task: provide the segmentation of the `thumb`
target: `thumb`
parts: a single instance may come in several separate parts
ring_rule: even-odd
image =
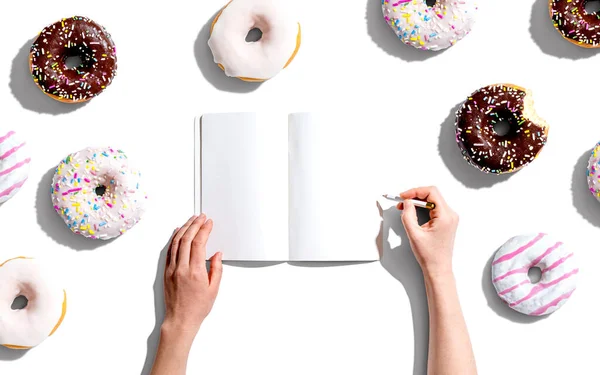
[[[218,252],[211,257],[210,260],[209,283],[211,289],[216,293],[218,292],[221,280],[223,270],[222,263],[222,253]]]
[[[417,219],[416,210],[414,204],[409,200],[405,200],[403,203],[403,210],[401,218],[408,235],[411,236],[415,233],[420,229]]]

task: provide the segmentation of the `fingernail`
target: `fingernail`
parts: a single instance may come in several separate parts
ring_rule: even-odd
[[[199,217],[203,219],[206,217],[206,216],[203,212]]]
[[[218,251],[220,252],[217,252],[217,260],[221,261],[222,260],[222,256],[223,256],[222,252]]]
[[[211,223],[212,225],[213,221],[212,219],[208,219],[207,221],[207,225],[209,223]]]

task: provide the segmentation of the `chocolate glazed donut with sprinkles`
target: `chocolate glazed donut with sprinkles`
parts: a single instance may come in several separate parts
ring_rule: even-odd
[[[511,173],[519,170],[534,161],[546,143],[549,127],[535,112],[531,92],[518,86],[509,84],[497,84],[482,88],[473,93],[457,111],[456,124],[456,140],[465,160],[475,167],[486,173],[499,174]],[[507,123],[510,128],[506,134],[500,135],[493,127],[502,122]]]
[[[566,40],[572,43],[585,48],[600,48],[600,19],[598,13],[589,13],[584,9],[589,0],[549,0],[549,10],[554,26]]]
[[[42,91],[54,99],[67,103],[76,103],[88,101],[101,93],[110,85],[116,74],[117,66],[116,48],[110,35],[104,28],[86,17],[75,16],[70,18],[65,18],[43,29],[39,34],[31,48],[29,57],[31,74],[35,82]],[[70,58],[77,58],[81,61],[76,67],[69,67],[66,60]]]

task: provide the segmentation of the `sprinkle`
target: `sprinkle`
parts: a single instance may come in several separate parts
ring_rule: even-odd
[[[75,189],[70,189],[67,191],[62,193],[63,196],[67,195],[71,193],[80,191],[83,189],[81,188],[73,188]]]

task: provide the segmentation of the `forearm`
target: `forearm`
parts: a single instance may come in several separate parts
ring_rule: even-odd
[[[194,338],[180,333],[175,330],[163,325],[161,328],[161,334],[158,348],[151,375],[185,375],[189,352]]]
[[[430,325],[428,368],[428,375],[475,375],[477,371],[473,352],[468,332],[458,297],[455,280],[451,271],[437,274],[426,273],[425,278],[426,289],[429,307]]]

